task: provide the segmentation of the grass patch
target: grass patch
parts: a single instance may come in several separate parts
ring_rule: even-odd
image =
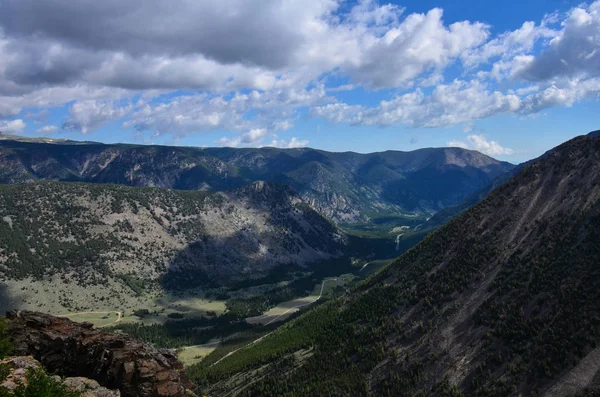
[[[177,354],[180,361],[182,361],[185,366],[188,366],[199,363],[203,359],[214,351],[215,351],[218,345],[212,346],[196,346],[188,348],[180,349]]]

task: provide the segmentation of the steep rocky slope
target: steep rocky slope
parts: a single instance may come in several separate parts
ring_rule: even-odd
[[[181,397],[194,395],[189,390],[195,386],[181,372],[183,365],[178,360],[173,351],[156,349],[122,334],[112,334],[94,330],[91,324],[75,323],[70,320],[33,312],[11,312],[6,314],[9,321],[7,335],[14,347],[12,355],[31,356],[40,361],[47,371],[54,374],[71,377],[84,377],[93,379],[101,385],[110,389],[118,389],[123,397]],[[71,384],[84,383],[76,378],[66,382]],[[104,396],[114,396],[107,390]]]
[[[191,190],[219,190],[235,188],[254,181],[263,180],[289,185],[318,211],[338,222],[354,222],[381,214],[431,214],[446,206],[456,204],[484,186],[499,175],[513,169],[511,164],[495,160],[480,153],[457,148],[423,149],[411,152],[390,151],[370,154],[334,153],[311,149],[292,149],[284,150],[272,148],[252,149],[171,147],[164,146],[116,145],[43,139],[26,139],[10,136],[0,137],[0,183],[17,183],[48,180],[122,184],[133,186],[151,186]]]
[[[213,367],[197,366],[189,372],[215,395],[233,394],[254,395],[365,395],[388,396],[417,395],[488,396],[532,395],[562,396],[583,393],[586,388],[598,391],[600,384],[600,223],[600,137],[585,136],[576,138],[551,151],[494,191],[484,200],[433,234],[344,298],[321,305],[260,342],[229,357]]]
[[[216,284],[252,276],[259,277],[280,264],[305,265],[340,256],[347,243],[346,238],[337,228],[307,205],[287,186],[258,182],[227,192],[180,191],[152,188],[134,188],[116,185],[46,182],[0,186],[0,272],[6,284],[22,279],[45,280],[48,289],[59,290],[58,285],[88,286],[103,285],[104,289],[89,292],[98,295],[95,299],[118,299],[132,282],[160,282],[164,288],[184,289],[209,283]],[[69,293],[55,298],[65,301],[71,299]]]

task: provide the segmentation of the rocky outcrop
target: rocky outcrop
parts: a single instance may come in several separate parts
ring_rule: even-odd
[[[8,358],[0,361],[0,365],[5,365],[10,369],[7,377],[0,385],[9,390],[14,390],[20,385],[27,385],[28,381],[27,376],[29,369],[41,369],[42,365],[31,356],[19,356]],[[55,375],[54,380],[63,384],[69,390],[76,392],[81,393],[81,397],[121,397],[119,390],[110,390],[99,385],[99,383],[91,379],[81,377],[63,378]]]
[[[24,356],[30,355],[41,362],[47,371],[63,376],[72,377],[84,377],[93,379],[106,388],[120,390],[122,397],[180,397],[194,395],[190,390],[194,385],[180,372],[183,366],[172,350],[157,349],[123,334],[112,334],[93,329],[93,325],[88,323],[76,323],[66,319],[40,313],[23,311],[6,313],[9,320],[8,334],[14,346],[13,354]]]

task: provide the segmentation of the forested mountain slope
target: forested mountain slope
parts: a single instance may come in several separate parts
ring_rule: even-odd
[[[266,148],[256,149],[204,148],[105,144],[42,139],[28,139],[0,134],[0,183],[18,183],[47,180],[121,184],[133,186],[150,186],[190,190],[220,190],[236,188],[251,182],[262,180],[290,185],[306,201],[323,214],[338,222],[358,222],[380,214],[432,214],[449,205],[457,204],[498,176],[512,169],[513,165],[493,159],[480,153],[458,148],[423,149],[410,152],[389,151],[369,154],[347,153],[334,153],[311,149],[284,149]]]
[[[287,186],[258,182],[227,192],[178,191],[154,188],[134,188],[116,185],[50,182],[38,182],[29,184],[0,185],[0,272],[5,280],[59,278],[79,285],[100,284],[131,277],[137,280],[155,281],[178,290],[209,283],[213,284],[252,276],[257,277],[282,264],[303,265],[341,256],[347,243],[345,235],[305,203]],[[107,287],[104,294],[111,295]]]
[[[414,395],[448,396],[575,395],[600,386],[600,185],[600,137],[582,136],[567,142],[526,167],[516,176],[495,190],[484,200],[433,234],[347,296],[321,305],[298,318],[262,341],[231,356],[211,367],[199,365],[188,372],[214,395],[237,394],[258,396],[355,395],[393,396]]]

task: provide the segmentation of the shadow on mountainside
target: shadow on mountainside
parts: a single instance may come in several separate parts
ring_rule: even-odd
[[[280,282],[272,275],[280,273],[277,269],[285,268],[310,271],[322,277],[330,277],[358,270],[352,267],[351,258],[359,258],[365,261],[396,258],[418,243],[428,234],[429,230],[415,233],[402,239],[397,244],[395,235],[388,238],[373,238],[348,235],[347,245],[337,250],[339,254],[334,257],[322,251],[323,246],[317,247],[311,254],[306,254],[306,246],[298,245],[303,241],[309,245],[305,240],[284,239],[276,240],[271,235],[259,232],[253,227],[240,230],[230,237],[218,238],[208,236],[189,244],[177,253],[169,263],[165,274],[161,279],[161,286],[172,293],[199,287],[217,288],[226,285],[244,284],[249,279],[268,279],[272,282]]]
[[[442,170],[431,167],[408,174],[403,178],[384,183],[382,196],[390,202],[403,206],[410,211],[430,205],[433,210],[438,211],[450,205],[456,205],[473,193],[490,182],[489,176],[479,169],[472,167],[447,166]]]
[[[2,315],[9,311],[16,310],[20,310],[23,302],[23,297],[19,295],[14,295],[9,293],[9,292],[4,284],[0,282],[0,314]]]
[[[220,238],[208,236],[189,244],[175,255],[168,265],[167,270],[161,281],[161,286],[170,291],[178,291],[203,286],[215,287],[247,278],[264,277],[272,269],[282,265],[296,265],[312,263],[318,263],[331,258],[326,252],[315,250],[310,252],[304,239],[295,239],[261,233],[253,226],[243,228],[231,236]],[[339,256],[344,253],[340,249]]]

